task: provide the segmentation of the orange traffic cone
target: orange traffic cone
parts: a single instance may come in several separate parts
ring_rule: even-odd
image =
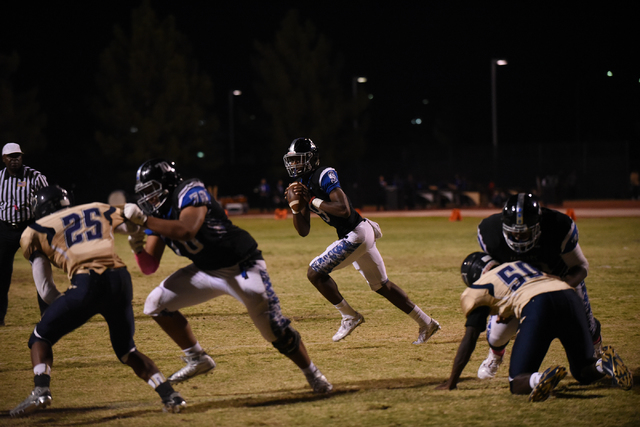
[[[574,221],[576,221],[576,217],[575,213],[573,209],[569,208],[568,210],[567,208],[566,215],[568,216]]]
[[[286,219],[287,215],[287,209],[283,208],[277,208],[276,210],[275,208],[274,218],[277,220],[282,219]]]
[[[461,221],[462,219],[460,209],[453,209],[453,210],[449,219],[449,221]]]

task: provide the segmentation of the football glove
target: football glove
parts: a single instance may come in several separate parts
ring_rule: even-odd
[[[145,242],[145,236],[146,236],[144,232],[140,232],[135,234],[128,236],[128,241],[131,248],[134,254],[138,254],[144,250]]]
[[[126,203],[124,209],[124,216],[129,220],[135,224],[140,225],[144,225],[147,220],[147,216],[143,212],[138,206],[137,204],[131,203]]]

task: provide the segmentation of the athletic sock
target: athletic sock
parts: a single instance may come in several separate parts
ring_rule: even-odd
[[[171,385],[168,381],[166,381],[156,387],[155,390],[161,398],[164,401],[168,400],[171,395],[175,391]]]
[[[195,342],[197,343],[193,346],[189,348],[185,349],[183,349],[184,354],[187,356],[194,356],[199,354],[203,352],[204,351],[199,342]]]
[[[344,298],[339,304],[333,306],[338,310],[339,310],[343,317],[355,317],[357,313],[346,301]]]
[[[301,369],[304,374],[307,375],[313,374],[317,369],[317,368],[312,361],[309,366],[307,368]]]
[[[50,387],[50,382],[51,378],[50,375],[46,374],[40,374],[34,376],[34,386],[37,387]]]
[[[497,350],[491,349],[494,355],[499,356],[501,358],[502,358],[506,351],[506,348],[501,349],[503,350]]]
[[[158,373],[153,374],[149,380],[147,381],[150,386],[155,389],[157,389],[162,383],[166,382],[166,379],[163,374],[158,372]]]
[[[529,382],[529,384],[532,390],[539,384],[542,375],[540,372],[536,372],[536,373],[531,374]]]
[[[39,375],[43,374],[50,375],[51,373],[51,367],[44,363],[41,363],[36,365],[33,369],[34,375]]]
[[[430,317],[423,312],[416,304],[413,309],[409,314],[410,317],[414,320],[420,325],[423,326],[428,324],[432,321],[431,317]]]

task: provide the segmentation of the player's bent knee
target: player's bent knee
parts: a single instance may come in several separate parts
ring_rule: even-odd
[[[374,283],[367,281],[369,285],[371,290],[375,292],[379,292],[389,281],[388,279],[385,280],[380,282]]]
[[[162,287],[157,287],[151,291],[146,300],[144,306],[144,311],[143,309],[144,314],[153,316],[159,314],[162,310],[163,312],[163,308],[160,304],[161,299],[163,292]]]
[[[282,336],[275,341],[271,343],[280,353],[288,356],[293,354],[299,349],[299,345],[301,340],[300,334],[292,327],[289,324],[284,330]]]
[[[49,341],[39,337],[35,334],[35,330],[33,331],[31,335],[28,342],[28,348],[30,348],[31,349],[33,345],[37,342],[40,342],[49,343],[50,345]]]

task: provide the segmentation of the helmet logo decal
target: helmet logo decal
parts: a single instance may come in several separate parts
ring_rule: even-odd
[[[524,198],[524,193],[520,193],[519,195],[518,193],[518,198],[516,208],[516,224],[521,226],[524,222],[523,216]]]

